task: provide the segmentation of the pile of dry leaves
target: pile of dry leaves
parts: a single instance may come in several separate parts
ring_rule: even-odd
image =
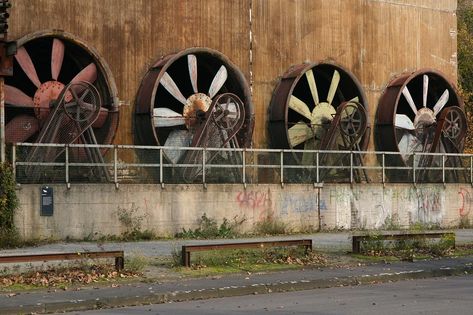
[[[117,272],[112,266],[98,265],[92,265],[94,266],[81,267],[73,267],[57,269],[51,269],[43,271],[37,271],[21,274],[0,276],[0,287],[8,287],[14,285],[22,285],[42,287],[58,287],[67,288],[67,286],[74,285],[88,284],[111,281],[118,279],[129,278],[136,278],[140,276],[140,274],[132,271],[124,270]]]

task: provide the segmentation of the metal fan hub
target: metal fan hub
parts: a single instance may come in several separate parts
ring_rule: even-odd
[[[183,115],[185,119],[186,128],[190,129],[194,127],[198,120],[198,112],[207,112],[212,102],[211,98],[205,94],[201,93],[196,93],[187,98],[186,103],[183,109]]]
[[[49,111],[50,106],[51,108],[51,101],[56,100],[61,92],[65,86],[63,83],[56,81],[49,81],[42,83],[35,93],[33,100],[35,112],[35,114],[39,119],[43,119],[47,118]]]
[[[330,124],[336,112],[335,108],[330,104],[326,102],[321,102],[315,107],[312,112],[311,125],[312,130],[318,139],[322,139],[323,135],[324,135],[326,130]]]
[[[433,110],[424,107],[418,110],[414,120],[414,125],[416,129],[423,129],[432,125],[436,122],[436,118]]]

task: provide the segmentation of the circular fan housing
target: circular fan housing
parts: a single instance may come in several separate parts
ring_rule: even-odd
[[[96,139],[99,144],[112,144],[118,125],[119,116],[117,92],[113,77],[106,63],[95,50],[71,34],[60,31],[40,31],[28,35],[18,40],[18,50],[14,59],[13,76],[5,78],[6,130],[6,143],[25,142],[34,142],[45,124],[60,93],[70,82],[77,83],[82,81],[92,84],[98,91],[102,100],[102,105],[98,119],[92,125]]]
[[[304,63],[290,68],[282,77],[275,89],[271,100],[269,116],[269,132],[272,147],[282,149],[306,149],[315,150],[320,149],[324,139],[335,116],[339,106],[349,101],[361,104],[365,111],[368,118],[368,104],[362,88],[355,76],[341,66],[330,63],[316,63],[308,64]],[[358,136],[358,146],[360,150],[365,150],[369,140],[369,125],[366,121],[367,126],[363,134]],[[340,147],[336,149],[344,149]]]
[[[251,143],[254,117],[249,87],[242,73],[229,59],[219,52],[206,48],[191,48],[164,57],[156,62],[145,75],[141,83],[136,99],[134,121],[135,143],[145,145],[159,145],[185,147],[191,145],[195,129],[196,121],[204,116],[213,100],[221,93],[232,93],[239,97],[244,104],[245,112],[245,123],[236,136],[239,147],[249,147]],[[177,163],[182,156],[171,155],[165,151],[166,158]]]
[[[388,159],[386,163],[398,165],[412,165],[411,157],[414,152],[440,152],[455,153],[463,151],[463,138],[466,132],[466,121],[463,117],[463,103],[453,84],[441,73],[432,69],[423,69],[410,73],[404,73],[390,82],[380,99],[376,117],[376,141],[377,149],[381,151],[392,151],[401,153],[398,159]],[[435,137],[436,129],[445,119],[444,130],[442,137]],[[445,144],[440,141],[443,136],[453,137],[450,142],[454,146]]]

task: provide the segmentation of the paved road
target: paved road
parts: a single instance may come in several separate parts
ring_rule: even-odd
[[[60,252],[95,251],[106,250],[123,250],[127,253],[136,254],[153,257],[162,256],[168,256],[185,244],[212,243],[248,241],[267,241],[279,239],[312,239],[315,249],[320,249],[328,251],[349,251],[351,248],[350,232],[337,232],[327,233],[323,232],[313,234],[297,235],[281,236],[258,238],[247,238],[224,240],[165,240],[141,242],[125,242],[115,243],[109,242],[105,243],[95,242],[74,242],[49,244],[35,247],[29,247],[18,249],[0,251],[0,255],[29,254],[51,253]],[[455,231],[457,244],[473,242],[473,229],[461,229]]]
[[[149,314],[186,315],[223,314],[227,315],[244,313],[253,314],[266,314],[274,312],[276,314],[381,314],[385,315],[400,314],[472,314],[473,302],[471,295],[473,288],[473,276],[464,276],[461,277],[437,278],[371,285],[313,290],[306,291],[237,297],[232,297],[202,301],[185,302],[86,312],[76,312],[72,314],[97,315],[120,314]]]

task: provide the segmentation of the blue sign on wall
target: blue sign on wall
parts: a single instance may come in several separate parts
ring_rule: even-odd
[[[53,214],[53,187],[44,186],[42,187],[41,188],[41,208],[40,215],[43,216],[52,216]]]

